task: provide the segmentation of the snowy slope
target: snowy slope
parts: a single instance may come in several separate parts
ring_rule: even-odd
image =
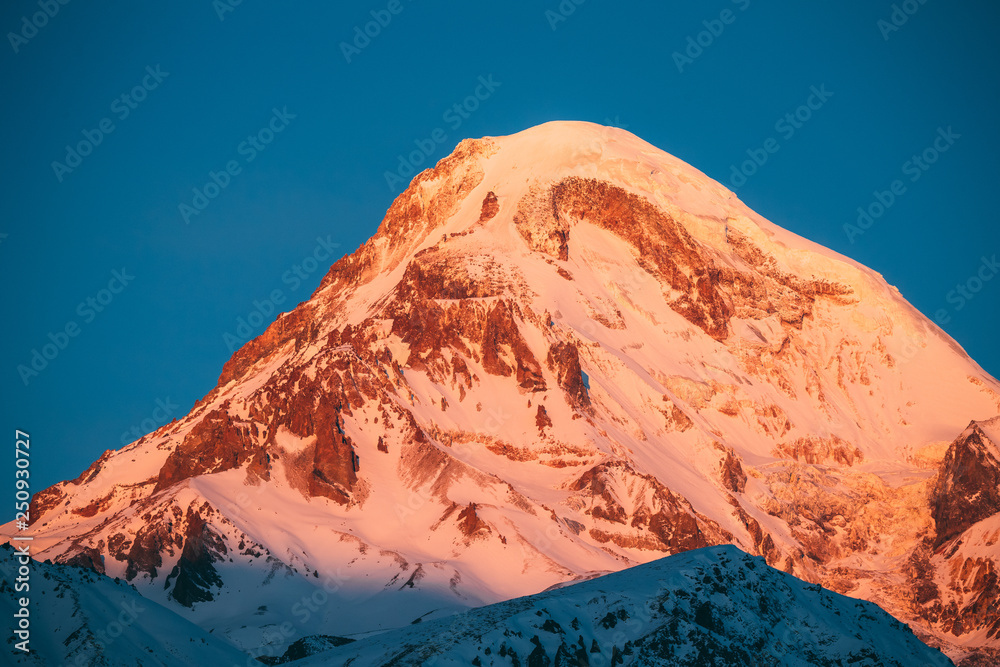
[[[245,664],[247,656],[172,612],[143,597],[126,583],[74,567],[38,563],[33,566],[29,581],[31,590],[14,593],[14,572],[9,566],[16,562],[9,545],[0,548],[0,615],[9,620],[18,609],[15,598],[27,594],[30,599],[30,654],[14,649],[15,640],[11,634],[2,650],[4,665],[35,665],[42,667],[57,665],[93,665],[135,667],[143,665],[173,666],[230,665]]]
[[[299,664],[362,667],[421,665],[440,667],[464,665],[625,665],[646,666],[725,665],[844,666],[899,667],[952,665],[946,656],[920,642],[909,629],[872,604],[841,596],[768,567],[763,561],[729,546],[699,549],[567,587],[470,611],[450,619],[415,625],[321,653]]]
[[[970,606],[949,602],[968,598],[945,540],[972,530],[988,545],[989,503],[980,505],[974,526],[956,520],[953,485],[933,494],[965,429],[1000,414],[1000,385],[874,271],[767,222],[706,175],[622,130],[568,122],[550,123],[507,137],[468,140],[399,195],[373,238],[333,266],[316,293],[232,356],[214,389],[186,417],[103,457],[79,477],[36,494],[31,511],[39,558],[89,563],[134,584],[142,594],[255,654],[272,653],[308,635],[360,636],[523,595],[699,547],[731,543],[800,578],[878,603],[913,626],[922,638],[962,651],[1000,646],[984,604],[997,606],[988,586]],[[1000,564],[989,551],[980,555],[983,571]],[[985,471],[997,450],[982,448]]]

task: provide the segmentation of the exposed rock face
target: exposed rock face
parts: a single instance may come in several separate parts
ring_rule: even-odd
[[[160,470],[154,493],[193,476],[229,470],[249,464],[248,471],[261,477],[266,474],[268,463],[263,449],[255,443],[256,426],[249,424],[240,424],[224,409],[217,409],[207,414],[174,451]]]
[[[718,290],[718,278],[713,278],[708,264],[700,253],[696,243],[681,225],[645,200],[609,183],[592,179],[574,179],[563,180],[553,188],[553,207],[558,218],[585,221],[606,229],[628,241],[635,249],[647,268],[680,296],[670,302],[672,308],[717,340],[725,338],[728,332],[727,323],[731,310]]]
[[[518,386],[531,392],[545,391],[546,387],[540,366],[520,333],[510,304],[501,299],[490,311],[487,317],[482,345],[484,369],[493,375],[508,376],[515,374]],[[507,363],[507,349],[513,357],[512,364]]]
[[[439,162],[437,166],[418,175],[411,184],[394,202],[388,211],[377,233],[355,252],[336,262],[322,282],[318,292],[331,285],[343,288],[354,287],[369,281],[379,273],[390,269],[436,230],[445,224],[465,198],[482,180],[484,173],[475,158],[491,154],[496,148],[490,140],[463,140],[452,155]]]
[[[398,301],[402,308],[416,308],[418,316],[424,316],[423,310],[429,310],[430,315],[441,312],[441,307],[431,301],[438,299],[462,299],[485,298],[503,294],[507,283],[503,282],[501,265],[488,259],[473,267],[455,261],[446,244],[439,246],[433,246],[419,252],[407,266],[401,282],[401,288]],[[411,322],[410,325],[416,325],[426,329],[423,322]],[[477,274],[474,280],[473,271]]]
[[[783,458],[790,458],[812,464],[824,463],[829,461],[849,466],[863,459],[863,453],[857,447],[853,447],[836,436],[825,438],[808,436],[797,439],[793,442],[779,444],[774,451],[776,455]]]
[[[747,480],[747,476],[741,464],[739,457],[729,449],[726,453],[721,465],[720,472],[721,479],[725,488],[735,493],[742,493],[745,489]]]
[[[30,502],[29,509],[29,517],[32,524],[38,523],[41,517],[58,505],[66,498],[66,493],[57,485],[45,489],[34,494]]]
[[[959,636],[978,629],[984,629],[988,638],[997,638],[1000,634],[1000,612],[995,603],[1000,592],[1000,581],[995,560],[988,558],[961,558],[954,561],[952,573],[960,585],[959,589],[966,594],[966,603],[961,607],[957,604],[944,610],[944,627],[954,635]]]
[[[931,501],[936,530],[934,545],[938,546],[964,532],[973,525],[1000,512],[1000,444],[993,442],[983,429],[982,425],[973,422],[963,434],[950,445],[941,464]]]
[[[257,362],[283,347],[288,341],[294,341],[296,348],[309,341],[314,340],[315,330],[310,324],[314,322],[315,314],[314,308],[305,303],[289,313],[283,314],[259,336],[242,346],[224,365],[218,382],[219,386],[224,386],[230,382],[242,378]]]
[[[590,469],[574,482],[570,489],[580,492],[576,502],[586,506],[586,513],[601,521],[589,533],[598,542],[612,542],[616,545],[650,549],[671,553],[707,546],[709,539],[717,539],[721,532],[713,522],[697,515],[686,501],[678,497],[653,477],[637,474],[626,462],[603,463]],[[631,490],[627,497],[621,497],[617,491],[624,488]]]
[[[459,513],[457,519],[459,528],[462,534],[468,537],[472,537],[478,534],[491,532],[488,524],[479,517],[477,513],[477,507],[475,503],[471,503]]]
[[[272,665],[278,665],[303,659],[329,649],[353,643],[354,639],[334,636],[320,635],[311,635],[292,642],[281,656],[258,656],[257,660],[263,664]]]
[[[331,418],[322,419],[314,426],[317,439],[312,477],[310,484],[310,491],[313,496],[324,496],[345,505],[350,500],[350,492],[357,480],[357,473],[360,461],[354,452],[351,440],[344,434],[338,415]]]
[[[85,569],[93,571],[100,574],[105,574],[105,569],[102,556],[99,550],[92,548],[83,548],[75,553],[63,558],[58,561],[62,564]]]
[[[496,215],[499,210],[499,203],[495,194],[491,190],[486,196],[483,201],[479,223],[484,223],[492,219]]]
[[[535,421],[537,427],[540,435],[544,435],[545,428],[550,427],[553,425],[551,418],[550,418],[544,405],[540,404],[537,407]]]
[[[192,607],[195,603],[213,600],[213,588],[222,586],[223,582],[213,565],[214,561],[220,560],[228,553],[224,541],[210,529],[200,515],[189,511],[181,556],[166,580],[167,587],[175,579],[170,596],[186,607]]]
[[[573,405],[587,406],[590,402],[587,390],[584,384],[577,345],[571,343],[558,342],[549,349],[547,360],[547,364],[549,368],[556,376],[559,385],[566,393],[568,399]]]
[[[146,515],[147,523],[136,533],[126,556],[127,568],[125,574],[126,580],[130,581],[143,572],[155,579],[158,574],[158,568],[162,567],[164,551],[181,544],[175,544],[169,523],[151,522],[152,516]]]

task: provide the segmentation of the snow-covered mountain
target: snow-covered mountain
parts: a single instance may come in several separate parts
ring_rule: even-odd
[[[334,265],[312,297],[240,349],[224,367],[217,387],[186,416],[117,451],[109,450],[78,478],[37,493],[30,507],[37,558],[87,565],[130,582],[144,595],[253,654],[270,654],[307,635],[354,636],[428,620],[710,545],[733,544],[789,574],[880,605],[955,657],[1000,649],[1000,503],[997,498],[1000,385],[874,271],[770,223],[702,173],[622,130],[559,121],[506,137],[464,141],[433,169],[422,172],[393,204],[374,237]]]
[[[8,545],[0,545],[0,615],[9,620],[21,609],[16,599],[26,594],[31,597],[29,639],[30,654],[14,648],[21,639],[11,633],[7,634],[0,664],[51,667],[56,665],[133,667],[166,665],[198,667],[211,664],[219,667],[246,663],[247,656],[226,642],[208,633],[175,613],[145,598],[128,583],[73,566],[44,563],[34,563],[30,577],[30,590],[15,589],[16,565],[13,549]]]
[[[353,667],[412,666],[455,667],[469,665],[507,667],[519,665],[674,667],[717,665],[752,665],[872,667],[936,667],[954,664],[944,655],[922,643],[903,625],[875,605],[827,591],[767,566],[761,557],[752,557],[729,545],[698,549],[541,594],[484,607],[446,619],[413,625],[333,649],[297,664],[304,666],[349,665]]]

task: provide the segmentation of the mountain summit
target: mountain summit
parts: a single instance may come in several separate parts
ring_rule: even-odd
[[[392,205],[374,237],[333,266],[311,298],[277,320],[226,362],[217,386],[188,415],[117,451],[108,451],[79,477],[35,494],[30,511],[40,558],[85,565],[129,581],[144,595],[257,656],[311,634],[346,636],[403,626],[707,546],[732,544],[801,579],[878,604],[955,658],[1000,649],[998,440],[1000,385],[874,271],[766,221],[706,175],[621,129],[557,121],[510,136],[463,141],[450,156],[417,176]]]

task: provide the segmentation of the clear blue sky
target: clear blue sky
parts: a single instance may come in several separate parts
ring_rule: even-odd
[[[385,176],[420,139],[436,162],[464,137],[508,134],[556,118],[618,124],[726,183],[751,151],[778,147],[737,192],[749,205],[778,224],[872,266],[929,317],[942,309],[950,319],[943,325],[988,372],[1000,374],[999,328],[1000,276],[963,301],[948,292],[976,275],[984,256],[1000,253],[995,197],[1000,139],[997,121],[1000,7],[994,3],[928,0],[890,32],[892,2],[795,2],[621,3],[587,0],[562,17],[558,0],[537,3],[327,2],[275,3],[247,0],[234,7],[210,0],[183,3],[69,2],[48,19],[36,0],[11,0],[0,11],[0,70],[3,80],[0,253],[3,288],[2,377],[3,433],[22,427],[34,436],[33,490],[76,475],[106,449],[120,447],[123,433],[164,416],[156,402],[175,404],[178,417],[213,387],[230,352],[223,338],[277,289],[287,309],[309,296],[333,258],[320,267],[307,258],[330,253],[317,239],[349,253],[372,234],[401,185],[390,188]],[[900,196],[853,242],[844,228],[896,181]],[[51,341],[66,344],[26,386],[16,368]],[[374,12],[388,24],[348,59],[343,48]],[[497,86],[467,118],[447,111],[491,77]],[[926,171],[907,162],[934,145],[939,130],[956,134]],[[808,121],[778,124],[824,86],[831,98],[813,97]],[[191,192],[210,182],[210,171],[225,185],[206,203]],[[208,205],[186,222],[178,205]],[[67,156],[66,146],[82,143],[83,157]]]

